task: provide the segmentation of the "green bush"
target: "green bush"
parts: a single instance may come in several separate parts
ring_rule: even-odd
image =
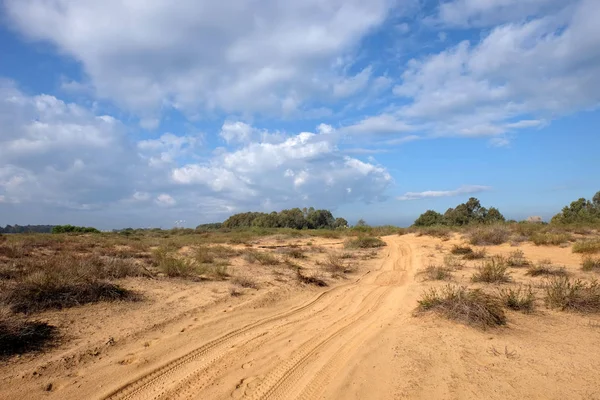
[[[348,240],[344,243],[344,247],[349,249],[356,248],[364,249],[367,248],[376,248],[386,246],[386,243],[382,240],[380,238],[367,236],[362,236],[357,238]]]

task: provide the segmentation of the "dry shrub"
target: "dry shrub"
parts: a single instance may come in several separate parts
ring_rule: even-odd
[[[506,324],[506,317],[501,303],[498,298],[485,293],[478,289],[473,290],[460,286],[448,285],[440,290],[433,288],[423,293],[419,302],[418,311],[422,312],[427,311],[435,311],[448,318],[454,320],[467,324],[477,326],[484,328],[497,326]]]
[[[531,235],[530,239],[536,246],[545,245],[558,245],[569,242],[572,238],[571,234],[565,233],[553,233],[549,232],[541,233],[543,232],[538,232]]]
[[[563,267],[558,267],[546,264],[539,264],[534,266],[530,266],[525,274],[534,277],[541,276],[568,276],[567,270]]]
[[[315,276],[308,276],[303,274],[300,267],[296,271],[296,276],[298,280],[302,283],[311,285],[315,285],[321,287],[327,287],[328,285],[325,281]]]
[[[59,337],[57,328],[45,322],[28,320],[18,316],[12,315],[8,310],[0,309],[0,359],[14,355],[30,352],[40,351],[54,344]]]
[[[474,282],[497,283],[502,283],[510,281],[510,277],[507,273],[507,265],[503,261],[496,258],[492,258],[492,259],[484,263],[477,268],[477,272],[472,275],[471,280]]]
[[[471,260],[482,259],[486,257],[487,253],[485,248],[480,248],[482,249],[474,250],[470,253],[464,255],[463,258],[467,260]]]
[[[297,248],[292,248],[286,251],[286,255],[293,258],[300,259],[306,258],[306,254],[304,252]]]
[[[600,252],[600,239],[595,239],[591,240],[586,240],[577,242],[573,245],[572,252],[575,253],[580,253],[591,254]]]
[[[203,269],[198,267],[195,263],[190,260],[179,258],[164,248],[158,248],[153,255],[154,265],[168,277],[173,277],[188,278],[197,276],[203,272]]]
[[[385,242],[379,238],[370,236],[362,236],[357,238],[348,240],[344,243],[344,247],[349,249],[356,248],[364,249],[369,248],[376,248],[386,246]]]
[[[506,264],[511,267],[522,267],[529,266],[530,262],[526,259],[523,251],[521,250],[516,250],[512,252],[511,252],[508,257],[506,261]]]
[[[446,255],[444,258],[444,264],[448,269],[455,270],[459,270],[465,267],[465,263],[459,258],[455,256],[451,255]]]
[[[448,280],[452,279],[452,269],[442,266],[433,265],[429,265],[420,273],[425,275],[427,280]]]
[[[483,226],[472,229],[468,234],[470,244],[475,245],[498,245],[507,242],[510,236],[510,231],[507,227],[501,226]]]
[[[335,275],[339,275],[354,272],[355,268],[343,259],[340,254],[336,253],[330,253],[321,264],[327,272],[329,272]]]
[[[600,312],[600,284],[595,280],[589,282],[585,282],[581,280],[571,280],[565,277],[556,277],[549,280],[546,284],[544,289],[546,294],[545,301],[548,307],[553,308],[558,308],[562,310],[569,310],[581,312]]]
[[[254,280],[246,276],[239,276],[234,278],[233,277],[232,283],[244,288],[259,289],[259,287],[258,283]]]
[[[521,284],[517,289],[509,288],[499,290],[499,297],[505,306],[513,310],[529,313],[533,311],[535,307],[535,295],[530,285],[524,288]]]
[[[257,262],[262,265],[277,265],[281,263],[280,259],[270,253],[251,250],[245,252],[244,257],[245,260],[250,263],[255,263]]]
[[[471,254],[473,253],[473,249],[469,246],[454,245],[452,249],[451,250],[451,254],[458,255],[466,255]]]
[[[449,240],[452,234],[451,228],[443,226],[433,226],[429,227],[422,227],[416,228],[416,236],[430,236],[442,239],[443,240]]]
[[[589,257],[584,257],[582,261],[582,269],[585,271],[600,271],[600,257],[595,257],[587,256]]]

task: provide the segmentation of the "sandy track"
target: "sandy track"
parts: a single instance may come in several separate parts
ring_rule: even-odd
[[[414,279],[413,253],[410,245],[398,237],[388,237],[385,257],[379,268],[350,283],[323,292],[307,303],[238,328],[204,344],[176,359],[116,388],[103,398],[110,399],[134,399],[223,398],[227,397],[257,399],[318,398],[327,386],[344,367],[364,342],[377,335],[379,329],[397,317],[402,310],[409,312],[410,305],[403,301],[406,294],[405,286]],[[344,393],[338,393],[341,399]]]

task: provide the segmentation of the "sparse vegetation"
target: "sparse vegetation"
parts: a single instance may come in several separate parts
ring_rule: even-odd
[[[526,259],[523,251],[521,250],[516,250],[512,252],[511,252],[506,260],[506,264],[510,267],[525,267],[530,265],[531,263]]]
[[[502,283],[510,281],[510,277],[507,273],[507,265],[499,259],[493,258],[485,262],[477,268],[477,272],[472,275],[471,280],[474,282],[497,283]]]
[[[448,280],[452,279],[452,269],[442,266],[430,264],[421,272],[425,276],[427,280]]]
[[[481,259],[485,258],[487,253],[485,248],[481,248],[481,249],[474,250],[470,253],[463,255],[464,260],[472,260]]]
[[[544,245],[560,245],[568,242],[572,240],[572,236],[570,234],[566,233],[536,232],[530,236],[530,240],[537,246]]]
[[[579,241],[574,244],[572,249],[573,253],[580,253],[589,254],[600,253],[600,239],[595,239],[591,240],[587,240]]]
[[[499,291],[499,297],[504,305],[508,308],[514,310],[529,313],[533,311],[535,307],[535,295],[531,286],[525,287],[521,285],[517,289],[511,288],[504,288]]]
[[[433,288],[423,293],[419,302],[418,311],[422,312],[431,310],[439,313],[447,318],[471,325],[477,326],[482,328],[493,327],[506,324],[506,317],[499,299],[484,292],[478,289],[468,289],[465,287],[452,285],[448,285],[441,289],[437,289]]]
[[[321,263],[321,264],[327,272],[329,272],[335,276],[352,272],[356,269],[350,264],[343,259],[340,254],[336,253],[331,253],[326,256],[325,261]]]
[[[45,322],[28,320],[24,318],[13,316],[8,310],[0,309],[0,360],[10,356],[43,350],[55,343],[58,338],[58,332],[57,328]]]
[[[581,312],[600,312],[600,284],[595,280],[590,282],[586,282],[581,280],[571,280],[565,277],[557,277],[549,280],[545,286],[545,301],[548,307]]]
[[[499,225],[494,226],[485,226],[478,227],[473,229],[468,233],[469,241],[472,245],[498,245],[507,242],[510,236],[510,231],[507,227]]]
[[[568,274],[567,270],[563,267],[558,267],[546,264],[540,264],[529,267],[526,273],[527,275],[535,277],[540,276],[567,276]]]
[[[459,245],[454,245],[452,249],[451,250],[451,254],[458,255],[468,255],[473,253],[473,249],[469,246]]]
[[[296,276],[298,280],[302,283],[310,285],[315,285],[321,287],[325,287],[329,285],[323,280],[315,276],[311,276],[305,275],[302,272],[300,267],[296,271]]]
[[[239,286],[244,288],[259,289],[259,286],[256,281],[246,276],[238,276],[232,279],[232,283]]]
[[[258,263],[262,265],[277,265],[281,263],[281,260],[277,257],[271,254],[272,253],[251,250],[245,252],[244,257],[245,260],[250,263]]]
[[[350,249],[357,248],[361,249],[382,247],[386,245],[384,241],[379,238],[375,237],[367,236],[361,236],[354,239],[349,239],[344,243],[344,247]]]
[[[459,258],[456,256],[450,255],[446,255],[444,258],[444,266],[449,269],[452,270],[459,270],[465,267],[465,263]]]
[[[600,257],[595,257],[587,256],[589,257],[584,257],[582,261],[582,270],[587,271],[600,271]]]

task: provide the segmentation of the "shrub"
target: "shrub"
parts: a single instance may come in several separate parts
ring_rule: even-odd
[[[11,315],[3,309],[0,313],[0,359],[10,356],[30,352],[39,351],[55,343],[58,338],[58,332],[57,328],[47,323],[38,321],[30,321],[23,318]]]
[[[536,246],[545,245],[558,245],[569,242],[572,238],[571,234],[565,233],[553,233],[545,232],[547,233],[538,232],[531,235],[530,239]]]
[[[244,288],[259,289],[257,282],[252,279],[248,277],[243,276],[241,277],[236,277],[232,280],[232,284],[233,283]]]
[[[451,250],[451,254],[458,255],[468,255],[473,253],[473,249],[469,246],[466,246],[454,245],[452,249]]]
[[[476,273],[472,275],[471,280],[474,282],[497,283],[501,283],[510,281],[510,277],[507,273],[507,267],[505,263],[497,259],[492,259],[479,266]]]
[[[247,251],[244,257],[247,262],[252,263],[257,262],[262,265],[276,265],[281,263],[280,259],[275,256],[271,254],[266,252],[252,251]]]
[[[301,270],[301,268],[297,268],[296,271],[296,275],[298,280],[302,283],[311,285],[315,285],[321,287],[327,287],[328,285],[325,281],[321,279],[314,276],[308,276],[303,274]]]
[[[416,229],[416,236],[430,236],[442,239],[443,240],[447,240],[450,238],[452,231],[450,227],[444,226],[436,225],[438,226],[422,227]]]
[[[291,249],[290,249],[285,253],[289,256],[293,258],[300,259],[306,258],[306,254],[299,249],[293,248]]]
[[[573,253],[582,253],[591,254],[600,252],[600,239],[596,239],[592,240],[579,241],[574,244],[572,249]]]
[[[506,264],[511,267],[522,267],[529,266],[530,262],[525,258],[524,253],[522,250],[515,250],[509,254],[509,256],[506,261]]]
[[[342,274],[352,272],[355,270],[351,267],[349,263],[344,262],[344,260],[339,254],[331,253],[327,255],[325,260],[322,264],[325,270],[333,274]]]
[[[451,269],[446,267],[433,265],[428,265],[424,271],[421,272],[424,274],[428,280],[448,280],[452,279],[452,273]]]
[[[444,266],[452,270],[458,270],[464,268],[465,264],[462,260],[455,256],[451,255],[446,255],[444,258]]]
[[[564,267],[555,267],[550,265],[544,264],[537,264],[539,265],[529,267],[526,273],[526,275],[537,277],[535,276],[566,276],[569,274]]]
[[[472,245],[498,245],[504,243],[508,241],[510,235],[510,231],[506,227],[502,226],[483,226],[474,229],[469,232],[469,240]]]
[[[470,260],[481,259],[485,258],[487,253],[485,249],[486,248],[480,248],[482,249],[475,250],[470,253],[464,255],[463,258],[467,260]]]
[[[508,308],[513,310],[525,312],[527,313],[532,312],[535,306],[535,294],[530,286],[524,287],[519,285],[518,289],[507,288],[499,291],[499,296],[503,304]]]
[[[553,308],[558,308],[562,310],[570,310],[582,312],[600,312],[600,284],[595,280],[589,283],[579,280],[572,281],[565,277],[557,277],[550,280],[545,286],[545,293],[546,291],[545,301],[548,307]]]
[[[595,270],[596,271],[600,271],[600,257],[595,257],[597,258],[591,257],[585,257],[582,261],[582,269],[585,271],[591,271]]]
[[[196,264],[188,260],[180,258],[160,248],[154,252],[154,262],[156,267],[162,272],[169,277],[178,277],[185,278],[198,275],[203,272],[203,269],[199,268]]]
[[[419,302],[418,311],[422,312],[431,310],[437,312],[446,317],[466,324],[478,326],[483,328],[496,326],[506,324],[506,317],[501,304],[498,298],[489,295],[478,289],[473,290],[458,286],[448,285],[440,290],[433,288],[423,293]]]
[[[369,248],[376,248],[386,246],[386,243],[382,240],[380,238],[367,236],[362,236],[357,238],[348,240],[344,243],[344,248],[358,248],[362,249]]]

